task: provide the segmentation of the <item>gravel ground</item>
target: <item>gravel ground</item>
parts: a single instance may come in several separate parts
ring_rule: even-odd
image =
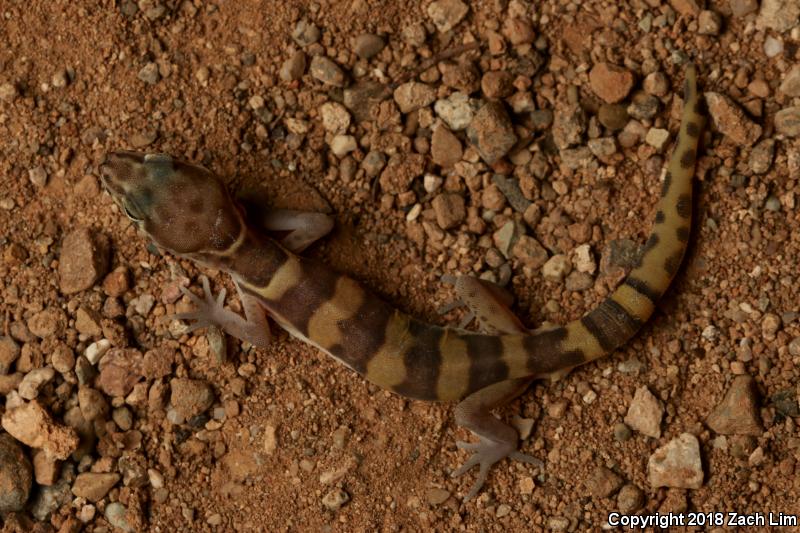
[[[0,4],[0,252],[0,523],[4,531],[507,531],[593,531],[606,524],[612,512],[649,516],[671,512],[783,514],[800,518],[798,406],[800,349],[800,209],[800,4],[795,0],[634,0],[624,3],[503,0],[211,2],[196,0],[77,2],[33,0]],[[452,406],[411,402],[376,388],[316,350],[277,331],[270,349],[255,349],[208,329],[186,334],[186,325],[164,317],[191,307],[180,286],[196,286],[202,273],[235,295],[230,280],[150,247],[99,186],[98,167],[109,150],[161,151],[207,165],[250,203],[331,213],[338,229],[307,253],[360,280],[401,309],[439,324],[458,324],[459,310],[444,312],[455,297],[442,274],[471,274],[507,286],[516,296],[515,310],[528,327],[572,321],[598,304],[623,278],[648,233],[666,162],[678,128],[685,63],[696,63],[710,118],[703,135],[696,180],[695,222],[685,264],[651,320],[627,346],[555,383],[540,383],[498,413],[521,430],[523,450],[545,461],[545,471],[509,461],[497,465],[477,499],[462,505],[474,474],[453,481],[449,475],[467,456],[453,444],[468,435],[453,425]],[[733,531],[717,523],[683,530]]]

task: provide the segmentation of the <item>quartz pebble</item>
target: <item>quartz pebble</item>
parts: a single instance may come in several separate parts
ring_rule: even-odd
[[[761,135],[763,128],[750,120],[741,109],[728,96],[715,92],[705,92],[704,94],[712,120],[719,131],[728,137],[737,144],[743,144],[747,146],[753,145]],[[776,130],[778,127],[778,119],[776,115]]]
[[[704,474],[701,462],[699,443],[696,437],[689,433],[683,433],[655,451],[648,460],[648,479],[652,488],[665,487],[693,489],[699,489],[702,485]]]
[[[646,386],[642,386],[637,389],[624,420],[627,425],[633,429],[643,434],[653,438],[660,438],[661,434],[660,426],[663,415],[664,409],[661,401],[652,394]]]
[[[437,0],[428,5],[427,13],[440,33],[446,33],[455,27],[467,14],[469,7],[460,0]]]

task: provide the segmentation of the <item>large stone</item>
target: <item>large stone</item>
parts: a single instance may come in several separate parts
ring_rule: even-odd
[[[707,425],[716,432],[725,435],[743,435],[760,436],[763,432],[760,416],[756,389],[754,379],[748,375],[742,375],[736,377],[722,400],[707,418]]]
[[[91,288],[108,270],[110,257],[107,239],[100,235],[92,232],[87,228],[79,228],[68,234],[63,240],[59,259],[58,272],[61,292],[65,294],[73,294]]]
[[[702,485],[704,475],[700,456],[699,443],[696,437],[689,433],[684,433],[656,450],[650,457],[648,463],[648,472],[649,482],[652,488],[664,487],[693,489],[699,489]]]
[[[28,499],[33,478],[31,463],[16,440],[3,432],[0,436],[0,516],[4,513],[21,511]]]
[[[713,122],[717,129],[735,143],[750,146],[754,144],[762,134],[762,128],[747,117],[740,107],[724,94],[707,91],[704,95]]]
[[[635,80],[632,72],[622,67],[605,62],[601,62],[594,65],[589,74],[589,80],[593,91],[603,100],[607,103],[611,104],[619,102],[625,99],[631,91]]]
[[[510,119],[503,105],[498,102],[487,102],[474,116],[467,130],[468,137],[486,163],[492,165],[508,153],[516,143],[518,139]]]
[[[97,502],[103,499],[111,489],[120,480],[121,476],[117,473],[107,473],[85,472],[77,475],[72,487],[72,493],[76,496],[85,498],[92,502]]]
[[[49,457],[64,460],[78,447],[79,441],[77,433],[72,429],[57,423],[43,407],[36,401],[32,401],[6,411],[2,417],[2,425],[5,430],[16,439],[30,447],[43,449]]]
[[[469,7],[460,0],[437,0],[428,5],[427,13],[433,22],[439,32],[445,33],[449,31],[459,23],[467,14]]]
[[[624,420],[625,423],[633,429],[650,437],[657,438],[661,437],[661,431],[660,426],[663,415],[664,408],[660,400],[653,395],[645,385],[637,389]]]

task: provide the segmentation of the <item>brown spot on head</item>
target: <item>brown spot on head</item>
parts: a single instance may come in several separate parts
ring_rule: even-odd
[[[201,197],[194,197],[190,202],[188,208],[190,212],[197,214],[202,213],[204,207],[204,203]]]
[[[688,227],[681,227],[677,228],[676,233],[677,238],[680,242],[684,243],[688,242],[690,233]]]
[[[681,168],[687,169],[692,167],[694,165],[695,161],[696,154],[694,149],[690,148],[681,154],[680,161]]]
[[[665,220],[665,216],[664,211],[660,210],[656,212],[655,218],[655,222],[656,224],[660,224],[664,222]]]
[[[678,199],[676,206],[676,210],[679,216],[683,218],[689,218],[691,215],[691,197],[687,194],[681,194]]]
[[[159,246],[180,254],[193,254],[226,251],[235,243],[244,230],[244,222],[221,181],[206,169],[159,154],[144,154],[132,152],[116,152],[108,155],[106,163],[101,167],[103,183],[115,201]],[[188,198],[201,200],[196,202]]]
[[[664,197],[667,195],[672,183],[672,178],[671,174],[668,170],[665,175],[664,180],[662,187],[661,196]]]

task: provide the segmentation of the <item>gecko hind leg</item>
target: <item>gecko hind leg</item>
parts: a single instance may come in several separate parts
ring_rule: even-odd
[[[203,288],[203,298],[199,297],[183,286],[180,290],[197,306],[194,311],[172,315],[169,319],[190,320],[195,322],[189,326],[187,333],[210,325],[216,325],[228,334],[257,346],[264,347],[269,344],[271,337],[265,311],[256,298],[242,291],[237,282],[237,291],[245,313],[245,318],[223,307],[227,289],[222,289],[215,298],[211,291],[208,278],[202,275],[201,280]]]
[[[478,442],[456,442],[459,448],[472,451],[473,455],[460,467],[452,473],[453,477],[461,476],[475,466],[480,466],[477,479],[464,499],[465,502],[475,496],[484,484],[491,466],[506,457],[543,467],[542,461],[518,451],[519,436],[516,430],[491,414],[492,410],[509,402],[527,389],[533,379],[521,378],[496,383],[475,392],[460,402],[456,408],[455,415],[457,425],[466,428],[479,438]],[[525,334],[527,330],[508,306],[513,302],[511,294],[493,283],[468,276],[461,276],[451,280],[461,301],[478,320],[483,329],[508,334]]]
[[[464,327],[476,317],[483,331],[509,333],[527,333],[526,328],[509,308],[513,301],[513,296],[503,288],[493,283],[470,276],[455,276],[444,275],[442,280],[455,286],[457,297],[456,308],[459,304],[466,306],[469,311],[459,326]]]
[[[272,209],[262,215],[260,221],[263,227],[268,231],[284,234],[278,239],[286,248],[295,253],[299,253],[315,242],[329,233],[334,227],[334,218],[323,213],[278,209]]]
[[[478,437],[479,441],[474,443],[459,441],[456,444],[459,448],[472,451],[473,455],[460,467],[452,473],[452,477],[459,477],[475,466],[479,466],[479,471],[473,486],[464,498],[465,503],[479,492],[486,480],[490,469],[494,464],[506,457],[538,466],[543,469],[544,463],[540,460],[517,450],[519,438],[516,430],[490,414],[492,410],[510,401],[523,392],[531,382],[527,377],[496,383],[479,390],[462,400],[456,408],[455,415],[457,425],[468,429]]]

